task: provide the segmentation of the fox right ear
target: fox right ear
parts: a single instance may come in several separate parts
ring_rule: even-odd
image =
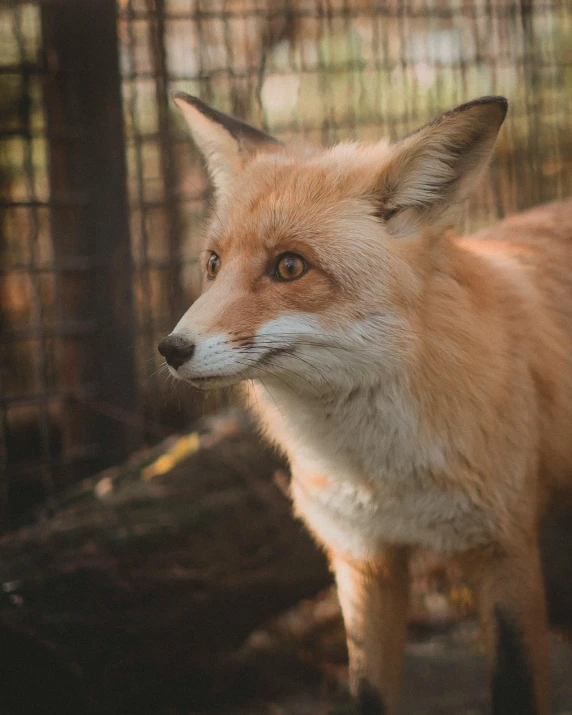
[[[453,224],[457,206],[469,196],[488,163],[493,151],[498,133],[506,115],[508,104],[504,97],[485,97],[456,107],[395,145],[376,180],[375,190],[378,216],[386,222],[389,232],[397,236],[413,236],[423,227],[443,229]]]
[[[259,151],[275,151],[282,146],[275,138],[241,121],[214,109],[197,98],[182,92],[175,92],[172,96],[175,103],[183,113],[195,142],[205,158],[208,170],[218,195],[225,194],[244,165],[245,161]]]

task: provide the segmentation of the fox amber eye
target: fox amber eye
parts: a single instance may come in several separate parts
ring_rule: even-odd
[[[215,278],[221,266],[221,262],[219,257],[216,253],[212,252],[207,262],[207,278],[211,280]]]
[[[278,279],[287,281],[301,277],[306,271],[308,267],[307,263],[301,256],[294,254],[284,254],[279,260],[276,266],[275,275]]]

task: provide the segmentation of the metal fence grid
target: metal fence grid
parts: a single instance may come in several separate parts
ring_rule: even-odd
[[[1,459],[10,465],[17,463],[19,473],[25,473],[32,462],[36,462],[36,484],[22,484],[23,499],[39,499],[54,492],[55,487],[50,463],[54,437],[50,430],[50,415],[58,411],[51,401],[55,386],[54,334],[42,328],[52,317],[55,305],[53,259],[51,249],[48,210],[49,193],[45,168],[46,140],[41,98],[40,27],[37,8],[25,6],[0,9],[0,56],[2,65],[0,79],[0,115],[2,119],[0,151],[0,187],[2,194],[2,213],[0,219],[1,358]],[[6,510],[11,491],[9,470],[2,482],[2,512]]]
[[[209,195],[203,166],[168,98],[172,89],[184,90],[287,139],[300,137],[325,144],[348,138],[363,140],[402,136],[445,109],[482,94],[506,94],[512,103],[491,171],[471,204],[465,228],[474,229],[510,212],[572,193],[572,7],[562,0],[120,0],[37,0],[0,6],[0,321],[0,461],[4,464],[0,508],[16,524],[23,511],[148,441],[159,438],[188,421],[203,406],[166,384],[155,346],[190,303],[199,285],[195,257]],[[97,41],[89,23],[102,29]]]

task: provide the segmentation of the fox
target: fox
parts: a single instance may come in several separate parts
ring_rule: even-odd
[[[172,95],[205,162],[214,190],[214,208],[202,256],[203,292],[158,346],[171,374],[201,390],[243,384],[263,433],[283,451],[290,465],[292,506],[326,553],[336,584],[347,637],[350,688],[360,715],[396,715],[399,710],[409,596],[409,561],[412,550],[422,546],[459,565],[476,594],[489,665],[493,715],[549,715],[547,616],[538,535],[543,518],[553,508],[569,506],[572,481],[572,201],[556,201],[510,217],[472,237],[456,236],[456,220],[490,162],[509,104],[503,96],[486,96],[455,107],[401,140],[363,144],[345,141],[326,148],[283,142],[182,92]]]

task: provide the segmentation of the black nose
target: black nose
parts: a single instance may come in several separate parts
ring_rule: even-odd
[[[179,336],[171,334],[162,339],[158,346],[158,350],[161,355],[165,357],[166,362],[172,367],[176,369],[192,357],[195,348],[195,344],[189,342],[183,338]]]

